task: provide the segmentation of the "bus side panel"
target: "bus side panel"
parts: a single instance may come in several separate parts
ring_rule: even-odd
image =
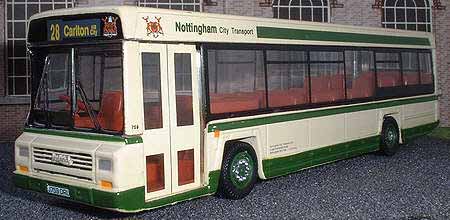
[[[350,141],[363,138],[374,136],[378,134],[379,130],[379,110],[367,110],[369,111],[354,112],[346,114],[346,133],[347,141]]]
[[[316,118],[311,119],[311,126],[310,130],[311,134],[311,145],[310,150],[333,145],[337,143],[341,143],[345,141],[345,114],[340,114],[338,115],[332,115],[324,117]]]
[[[435,101],[430,101],[432,102],[427,102],[421,103],[411,104],[403,106],[403,117],[402,128],[405,129],[414,127],[426,124],[432,123],[436,121],[435,116],[437,111]]]
[[[282,156],[286,156],[308,150],[310,147],[310,130],[309,128],[310,120],[300,120],[298,121],[292,121],[273,124],[267,125],[267,145],[266,150],[268,158],[278,157]]]
[[[311,167],[377,150],[379,145],[379,140],[377,135],[378,129],[376,126],[378,123],[378,110],[370,110],[351,115],[355,113],[345,113],[307,119],[268,125],[268,129],[269,155],[263,161],[264,175],[269,178],[287,174]],[[280,151],[277,156],[272,156],[276,149]],[[368,126],[365,121],[361,121],[353,118],[355,116],[361,120],[367,119]],[[284,151],[286,149],[293,149],[288,152]],[[301,131],[303,128],[303,133],[296,131]]]
[[[438,109],[439,108],[437,99],[434,101],[405,105],[403,107],[402,130],[402,139],[404,142],[408,142],[415,138],[426,134],[430,132],[437,126],[439,122]]]

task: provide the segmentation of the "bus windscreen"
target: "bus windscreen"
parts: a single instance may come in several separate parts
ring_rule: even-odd
[[[122,54],[119,45],[101,46],[97,45],[63,49],[50,49],[45,53],[32,56],[32,66],[41,66],[41,68],[33,68],[33,71],[38,71],[33,78],[36,82],[32,92],[32,107],[29,122],[30,126],[35,126],[62,129],[89,130],[94,132],[123,133],[123,117]]]

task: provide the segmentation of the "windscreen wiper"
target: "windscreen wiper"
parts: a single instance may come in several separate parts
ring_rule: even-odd
[[[40,104],[43,98],[44,100],[43,105],[43,109],[40,109],[45,112],[46,122],[46,126],[48,127],[50,123],[49,122],[49,118],[48,108],[49,104],[48,95],[48,87],[47,83],[48,83],[47,77],[48,73],[48,67],[50,63],[50,59],[47,55],[44,62],[44,68],[43,68],[41,77],[38,89],[37,90],[35,99],[32,107],[33,111],[36,107],[36,102],[39,107],[37,108],[41,108]]]
[[[92,107],[82,86],[80,81],[78,79],[76,82],[76,88],[79,92],[83,102],[84,102],[85,106],[89,116],[94,123],[96,130],[101,130],[101,127],[94,112]]]

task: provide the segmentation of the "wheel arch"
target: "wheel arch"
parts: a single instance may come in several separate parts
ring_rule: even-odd
[[[223,139],[221,142],[219,150],[220,160],[218,166],[222,167],[225,154],[228,148],[232,147],[232,143],[237,142],[241,142],[245,143],[251,147],[255,153],[256,157],[258,176],[261,179],[266,179],[266,178],[263,172],[262,159],[264,154],[263,148],[262,137],[258,133],[258,128],[250,132],[241,132],[243,133],[238,132],[231,135],[224,135]]]
[[[394,121],[398,131],[399,135],[399,143],[402,144],[403,144],[402,130],[401,127],[401,118],[400,113],[390,113],[388,114],[384,114],[382,118],[382,120],[380,124],[379,130],[380,136],[381,134],[382,129],[384,122],[388,119],[390,119]]]

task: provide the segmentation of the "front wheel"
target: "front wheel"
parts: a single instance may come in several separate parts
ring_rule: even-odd
[[[394,119],[390,118],[386,118],[383,123],[381,134],[381,152],[387,156],[391,156],[395,154],[398,150],[399,146],[399,130],[397,124]]]
[[[223,196],[230,199],[240,199],[244,197],[250,193],[254,186],[256,182],[257,178],[257,164],[256,155],[253,149],[248,144],[241,142],[235,142],[227,147],[227,151],[225,152],[222,167],[220,179],[219,193]]]

